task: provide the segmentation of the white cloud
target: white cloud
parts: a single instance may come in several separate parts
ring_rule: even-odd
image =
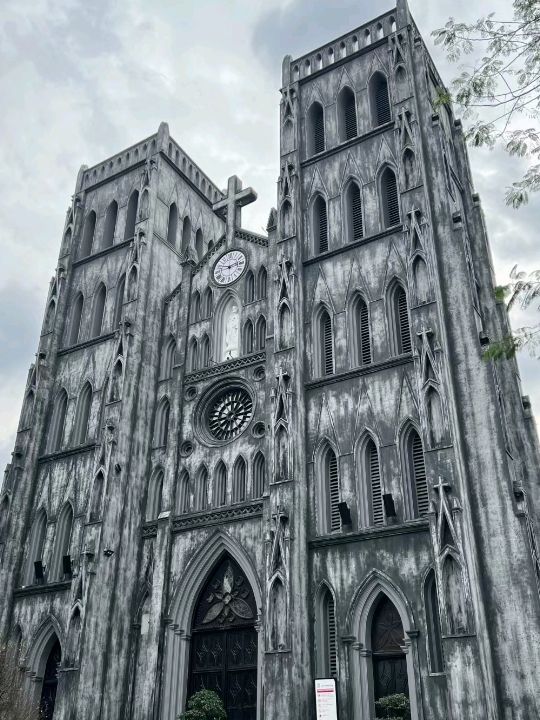
[[[257,230],[265,227],[270,207],[275,204],[278,169],[278,111],[282,56],[287,53],[297,56],[361,23],[374,13],[373,4],[360,5],[356,0],[309,2],[305,0],[238,0],[226,3],[213,0],[140,1],[96,0],[90,4],[81,0],[5,0],[0,18],[0,93],[3,109],[0,118],[0,196],[2,264],[0,270],[0,339],[3,349],[0,362],[0,460],[9,461],[28,367],[34,358],[48,284],[55,267],[64,219],[80,164],[91,165],[156,131],[161,120],[168,121],[172,135],[221,188],[230,174],[238,174],[259,192],[259,201],[244,211],[245,224]],[[507,178],[519,174],[519,166],[500,153],[472,153],[474,177],[483,200],[499,279],[503,280],[514,262],[531,267],[538,265],[535,231],[540,219],[540,199],[534,198],[531,206],[516,214],[504,207],[503,196]],[[473,19],[479,8],[462,0],[412,0],[412,10],[427,41],[430,30],[443,24],[450,14]],[[540,409],[540,389],[535,362],[527,358],[523,363],[524,391],[532,396],[534,407]],[[454,74],[435,47],[432,52],[446,80]],[[489,9],[506,11],[508,3],[496,0]],[[377,4],[376,13],[392,6],[392,1]]]

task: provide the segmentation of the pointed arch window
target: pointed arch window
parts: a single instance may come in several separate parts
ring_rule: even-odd
[[[165,397],[160,400],[156,414],[154,433],[154,447],[165,447],[167,444],[170,407],[168,398]]]
[[[44,334],[52,332],[54,324],[56,309],[56,303],[54,299],[52,299],[49,304],[45,315],[43,332]]]
[[[328,240],[328,226],[327,205],[325,199],[320,195],[318,195],[313,203],[312,214],[312,229],[315,246],[315,253],[320,254],[328,251],[329,247]]]
[[[138,273],[136,265],[133,265],[130,271],[128,281],[128,290],[127,297],[128,303],[136,299],[137,295]]]
[[[200,293],[197,291],[195,291],[192,296],[191,309],[191,322],[193,323],[198,322],[201,318],[201,308]]]
[[[323,152],[325,148],[324,112],[322,105],[315,100],[309,108],[307,116],[307,145],[308,155],[311,156]]]
[[[64,505],[57,522],[53,554],[49,579],[58,581],[63,579],[64,575],[63,570],[63,558],[70,555],[70,549],[73,521],[73,508],[69,502]]]
[[[384,525],[384,516],[382,492],[381,475],[379,453],[376,445],[372,438],[369,438],[365,448],[365,464],[367,483],[369,514],[368,522],[370,526],[379,526]]]
[[[429,496],[423,444],[419,434],[415,428],[411,427],[406,436],[406,444],[405,448],[407,465],[406,472],[409,481],[412,500],[412,507],[413,517],[419,517],[427,514],[429,510]]]
[[[243,350],[244,354],[249,354],[253,353],[254,343],[254,336],[253,325],[252,321],[248,319],[244,325],[243,334]]]
[[[52,452],[58,451],[62,448],[66,413],[68,399],[67,392],[62,388],[56,397],[53,408],[48,436],[47,451]]]
[[[384,227],[388,228],[396,226],[400,224],[400,211],[399,198],[396,174],[390,167],[386,167],[381,176],[380,184],[384,223]]]
[[[275,471],[276,475],[275,480],[277,482],[285,481],[289,479],[289,440],[287,431],[283,424],[280,424],[276,432],[275,439]]]
[[[100,470],[94,479],[90,503],[90,521],[93,522],[101,518],[102,510],[104,487],[105,482],[103,472]]]
[[[436,447],[444,444],[446,439],[446,426],[443,413],[441,397],[438,391],[432,386],[426,391],[426,411],[431,443],[431,447]]]
[[[208,471],[204,465],[199,471],[197,477],[195,497],[195,510],[202,511],[208,508]]]
[[[340,484],[338,462],[335,452],[331,447],[327,447],[322,457],[321,469],[322,473],[323,507],[324,516],[322,526],[323,532],[328,533],[340,532],[341,528],[341,520],[339,511],[340,493]]]
[[[77,605],[70,619],[68,634],[68,641],[69,641],[66,654],[67,665],[70,667],[74,667],[77,662],[81,628],[81,615],[79,607]]]
[[[318,650],[317,654],[318,666],[317,670],[318,676],[327,678],[332,677],[337,677],[337,631],[335,603],[332,593],[328,587],[324,584],[319,594],[317,606],[317,640]]]
[[[105,286],[102,282],[98,288],[94,298],[91,326],[90,338],[97,338],[102,334],[106,297],[106,290]]]
[[[164,471],[160,468],[156,468],[151,477],[148,489],[146,520],[149,521],[157,519],[161,511]]]
[[[340,92],[338,96],[338,117],[339,137],[341,142],[353,139],[357,136],[357,126],[356,103],[355,95],[353,91],[350,87],[346,86]]]
[[[265,299],[267,296],[267,271],[264,265],[260,267],[258,274],[258,280],[257,284],[258,288],[258,299]]]
[[[76,411],[73,433],[73,446],[81,445],[87,442],[89,426],[90,413],[92,401],[92,387],[90,383],[86,382],[79,395]]]
[[[265,348],[266,340],[266,322],[265,317],[261,315],[258,319],[256,325],[256,346],[257,350],[262,350]]]
[[[111,402],[115,402],[121,399],[122,386],[123,368],[122,362],[119,358],[115,364],[113,369],[111,387],[111,391],[110,398]]]
[[[0,544],[4,542],[7,536],[8,522],[10,506],[9,497],[5,495],[0,506]]]
[[[334,349],[333,326],[331,317],[327,309],[324,306],[320,311],[317,323],[318,337],[318,346],[317,350],[319,358],[319,376],[325,376],[334,374]]]
[[[254,499],[263,497],[266,487],[266,463],[265,458],[262,452],[258,452],[255,457],[253,463],[253,497]]]
[[[355,181],[351,181],[347,189],[345,196],[346,222],[346,229],[348,241],[351,242],[362,239],[364,235],[363,224],[363,214],[361,192],[359,185]]]
[[[226,505],[227,483],[227,470],[225,465],[221,460],[216,467],[214,477],[214,503],[216,507],[220,507]]]
[[[162,352],[160,372],[160,379],[167,379],[172,377],[176,350],[176,341],[171,335],[164,344]]]
[[[370,81],[370,95],[373,123],[375,127],[383,125],[390,122],[392,118],[391,111],[388,87],[388,81],[385,75],[380,72],[376,72],[372,77]]]
[[[201,260],[204,254],[204,240],[202,231],[200,228],[196,231],[195,242],[195,249],[198,260]]]
[[[188,372],[192,372],[198,369],[198,343],[196,338],[192,338],[189,343],[188,348],[187,362],[187,366]]]
[[[190,219],[187,215],[183,220],[182,235],[182,244],[181,248],[183,253],[187,253],[190,247],[191,243],[192,227]]]
[[[448,554],[445,559],[442,570],[443,594],[445,601],[447,624],[447,632],[451,635],[458,635],[467,633],[468,625],[463,579],[463,573],[461,565],[452,554]]]
[[[416,296],[417,304],[424,304],[430,301],[430,287],[428,271],[426,263],[422,257],[418,255],[413,262],[413,274]]]
[[[247,483],[246,481],[247,473],[245,460],[240,456],[236,461],[233,469],[232,502],[235,503],[244,502],[246,499],[246,487]]]
[[[208,335],[204,334],[201,340],[200,347],[200,367],[205,368],[209,366],[210,362],[210,341]]]
[[[292,316],[290,308],[287,302],[283,301],[279,307],[278,316],[278,349],[280,350],[289,348],[293,345]]]
[[[62,659],[62,652],[60,643],[55,634],[47,645],[49,649],[43,673],[43,682],[39,707],[39,716],[40,720],[53,720],[58,683],[58,672]]]
[[[117,220],[118,206],[117,202],[113,200],[108,207],[106,212],[104,228],[102,240],[102,246],[104,249],[112,246],[114,242],[114,238]]]
[[[246,304],[253,302],[255,298],[255,283],[254,276],[252,271],[248,271],[245,278],[244,285],[244,299]]]
[[[403,173],[405,184],[406,189],[410,189],[415,186],[416,178],[416,174],[415,155],[411,148],[407,148],[403,154]]]
[[[397,283],[392,294],[392,304],[394,343],[396,355],[399,355],[412,352],[412,348],[411,333],[410,329],[408,303],[407,293],[401,284]]]
[[[190,480],[189,475],[186,469],[182,469],[178,483],[177,504],[177,512],[180,514],[188,513],[190,509]]]
[[[371,338],[369,312],[367,304],[362,296],[358,294],[354,298],[352,304],[352,327],[353,357],[356,365],[366,365],[372,362]]]
[[[213,296],[211,288],[207,288],[204,293],[202,303],[202,312],[204,317],[207,318],[211,317],[213,309]]]
[[[282,205],[281,212],[281,237],[286,238],[290,237],[294,234],[293,229],[293,215],[292,206],[289,200],[285,200]]]
[[[439,607],[436,580],[434,571],[430,570],[426,578],[424,589],[424,600],[427,624],[427,632],[430,672],[433,673],[440,673],[444,672],[444,663],[442,646]]]
[[[238,299],[233,294],[229,294],[220,306],[216,315],[214,337],[216,338],[214,348],[215,353],[217,349],[217,360],[220,362],[236,358],[240,356],[240,305]]]
[[[96,214],[92,209],[86,216],[83,228],[82,239],[80,247],[79,257],[82,258],[87,257],[91,253],[93,245],[95,232],[96,220]]]
[[[29,548],[24,584],[29,585],[34,584],[35,580],[35,562],[43,561],[43,557],[47,525],[47,513],[42,509],[35,518],[30,535]]]
[[[77,344],[79,340],[84,300],[83,294],[79,292],[76,297],[72,308],[69,327],[69,331],[67,345],[69,346]]]
[[[169,211],[167,233],[167,242],[173,247],[177,248],[177,240],[178,218],[178,209],[176,203],[173,202],[170,206]]]
[[[32,417],[34,408],[35,396],[34,392],[31,388],[26,396],[24,403],[23,408],[21,415],[21,427],[24,429],[30,427],[32,421]]]
[[[137,219],[137,215],[139,199],[139,192],[135,190],[131,193],[128,204],[124,236],[124,240],[132,239],[135,235],[135,227]]]

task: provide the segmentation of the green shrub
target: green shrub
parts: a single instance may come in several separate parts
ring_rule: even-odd
[[[411,720],[410,703],[408,697],[403,694],[396,694],[382,698],[375,702],[376,710],[376,717],[386,720]]]
[[[179,716],[179,720],[227,720],[227,716],[221,699],[214,691],[206,690],[201,690],[193,695],[188,701],[187,705],[188,709],[185,713]]]

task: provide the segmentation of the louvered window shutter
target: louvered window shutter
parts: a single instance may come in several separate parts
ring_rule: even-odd
[[[327,615],[326,620],[327,628],[328,656],[328,669],[331,677],[337,677],[337,633],[334,600],[329,590],[327,592]]]
[[[426,473],[424,455],[422,442],[417,432],[413,432],[410,440],[411,446],[411,456],[412,472],[416,501],[416,512],[419,516],[424,515],[429,511],[429,498]]]
[[[397,349],[399,354],[408,353],[412,351],[411,337],[407,303],[407,297],[404,289],[400,287],[396,292],[397,296],[396,301],[396,307],[397,335],[398,345]]]
[[[318,106],[315,110],[313,114],[313,146],[315,154],[323,152],[325,148],[324,118],[322,107]]]
[[[377,123],[379,126],[387,123],[391,121],[391,113],[388,90],[388,84],[386,78],[380,77],[377,82],[375,93]]]
[[[372,360],[371,355],[371,345],[368,309],[366,303],[361,299],[358,304],[358,314],[360,349],[359,358],[361,364],[370,364]]]
[[[399,199],[396,176],[394,172],[388,168],[384,173],[382,185],[383,199],[385,214],[385,223],[386,227],[392,227],[400,223],[400,216]]]
[[[322,370],[324,375],[330,375],[334,373],[333,360],[333,336],[331,319],[327,311],[324,311],[321,319],[322,363]]]
[[[318,235],[319,253],[328,252],[328,229],[327,208],[326,203],[321,197],[317,202],[317,209],[316,207],[318,226]]]
[[[333,451],[329,449],[327,462],[328,464],[328,477],[330,508],[330,514],[329,523],[331,532],[335,532],[341,530],[341,520],[339,510],[339,504],[340,500],[339,495],[339,480],[337,459]]]
[[[345,101],[344,113],[345,125],[345,135],[347,140],[354,139],[357,135],[357,119],[354,93],[347,93],[347,97]]]
[[[380,468],[379,457],[377,449],[373,441],[370,441],[367,450],[367,456],[369,476],[369,490],[371,494],[371,516],[370,520],[373,525],[384,525],[384,518],[382,494]]]
[[[363,238],[363,218],[361,196],[360,189],[356,183],[353,183],[351,187],[350,200],[351,204],[352,224],[353,240],[357,240]]]

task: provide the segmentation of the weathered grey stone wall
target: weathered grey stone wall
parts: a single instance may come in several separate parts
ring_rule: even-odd
[[[517,367],[513,362],[494,365],[482,360],[482,344],[509,331],[505,309],[494,302],[491,258],[479,200],[474,191],[460,124],[433,103],[440,80],[403,0],[396,10],[295,61],[284,58],[281,111],[281,152],[277,210],[271,212],[267,238],[243,230],[211,209],[224,196],[169,136],[168,127],[94,168],[82,168],[67,216],[58,268],[49,290],[47,312],[35,366],[31,369],[16,447],[1,496],[0,553],[0,634],[21,639],[20,664],[32,693],[39,699],[46,656],[57,636],[63,651],[55,719],[175,719],[186,701],[194,604],[215,563],[228,552],[251,584],[258,612],[257,720],[314,716],[313,679],[321,674],[322,634],[321,594],[326,587],[333,597],[341,720],[359,720],[373,715],[371,621],[377,600],[385,593],[400,614],[413,719],[450,719],[528,720],[540,715],[538,681],[540,666],[540,614],[537,545],[539,447],[529,404],[522,398]],[[230,443],[214,443],[204,431],[203,404],[220,383],[248,388],[255,409],[247,429]],[[392,496],[396,512],[375,527],[367,520],[369,500],[363,448],[370,435],[379,451],[382,491]],[[226,363],[219,354],[221,308],[235,292],[242,338],[246,322],[253,323],[254,344]],[[322,453],[331,446],[338,461],[339,500],[347,503],[352,523],[331,534],[324,524],[326,489]],[[410,426],[420,433],[429,488],[429,510],[420,516],[415,512],[404,437]],[[213,282],[214,261],[230,248],[242,249],[254,278],[254,298],[248,297],[246,273],[228,290]],[[432,671],[424,584],[431,571],[436,579],[445,671]],[[70,545],[73,579],[49,574],[66,502],[74,509]],[[398,354],[393,330],[392,289],[397,281],[407,290],[412,350]],[[356,359],[351,301],[360,292],[368,306],[372,356],[365,366]],[[43,557],[46,583],[28,583],[32,525],[40,510],[48,515]],[[397,172],[401,224],[385,229],[379,174],[387,165]],[[332,319],[334,372],[324,377],[318,362],[317,310],[324,304]],[[348,240],[344,192],[352,178],[362,187],[363,239]],[[62,386],[68,395],[63,446],[52,454],[45,450],[54,399]],[[338,93],[347,85],[355,94],[358,137],[339,141]],[[369,82],[377,71],[387,76],[393,118],[377,128]],[[307,153],[308,111],[314,100],[324,107],[325,150],[313,158]],[[317,192],[328,201],[328,252],[317,253],[313,234],[312,205]],[[87,380],[93,391],[86,442],[74,447],[73,434],[79,392]],[[88,337],[98,284],[107,289],[102,335]],[[85,294],[80,341],[66,347],[73,306],[78,292]],[[92,209],[97,215],[94,246],[88,258],[80,258],[84,221]],[[114,199],[119,206],[113,247],[102,246],[107,208]],[[233,498],[233,468],[241,456],[248,467],[245,497]],[[125,237],[129,198],[136,189],[140,195],[134,237]],[[221,461],[227,468],[226,503],[216,502],[216,468]],[[255,458],[263,452],[266,480],[260,496],[255,490]],[[165,399],[170,404],[166,442],[155,431]],[[97,477],[103,477],[104,502],[93,507]],[[453,625],[457,586],[463,617],[460,628]],[[208,474],[205,502],[198,505],[203,468]],[[177,232],[170,233],[170,206],[178,210]],[[162,370],[172,342],[175,346],[170,372]],[[428,269],[422,286],[416,268],[420,258]],[[434,416],[429,393],[438,393],[440,413]],[[117,301],[123,275],[127,278],[119,315]],[[404,163],[406,150],[414,152],[412,171]],[[449,555],[458,569],[449,580]]]

